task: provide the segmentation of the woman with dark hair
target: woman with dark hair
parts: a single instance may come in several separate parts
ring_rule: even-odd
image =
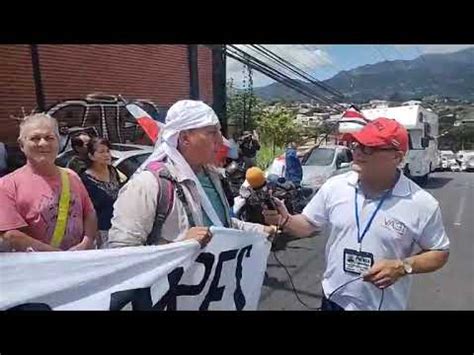
[[[122,184],[118,171],[111,165],[112,159],[110,152],[111,147],[110,143],[107,139],[94,137],[87,143],[88,155],[88,167],[81,177],[92,201],[98,217],[99,238],[97,243],[98,248],[103,248],[107,242],[108,231],[111,226],[111,220],[113,213],[113,205],[117,197]]]

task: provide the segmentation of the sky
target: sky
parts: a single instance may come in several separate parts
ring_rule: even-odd
[[[450,53],[470,47],[474,45],[292,45],[264,45],[263,46],[320,80],[327,80],[342,70],[349,70],[364,65],[390,60],[409,60],[417,58],[422,54],[441,53]],[[232,79],[235,87],[243,87],[243,64],[228,57],[227,66],[227,80]],[[273,80],[258,72],[254,72],[252,76],[254,87],[264,86],[273,83]],[[244,45],[235,45],[243,50],[268,63],[275,65],[258,52]],[[297,76],[288,72],[291,77],[295,78]]]

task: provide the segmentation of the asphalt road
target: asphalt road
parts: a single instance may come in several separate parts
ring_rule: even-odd
[[[428,183],[425,187],[440,203],[445,227],[451,242],[451,250],[449,262],[445,267],[435,273],[420,275],[415,275],[409,303],[409,310],[474,310],[474,173],[462,172],[437,172],[432,174]],[[327,238],[323,235],[311,238],[292,241],[282,247],[276,254],[278,258],[287,268],[290,273],[301,300],[310,307],[319,307],[322,294],[321,281],[324,268],[324,249]],[[272,253],[268,260],[268,265],[261,296],[259,310],[310,310],[298,301],[293,291],[287,274],[277,261]]]

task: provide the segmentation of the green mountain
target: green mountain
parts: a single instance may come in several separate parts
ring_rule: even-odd
[[[347,71],[343,71],[323,82],[333,88],[337,89],[347,97],[347,101],[356,102],[365,102],[372,99],[380,99],[398,101],[402,101],[434,95],[470,100],[474,101],[474,48],[469,48],[464,50],[452,53],[423,55],[413,60],[406,60],[386,61],[370,65],[363,66]],[[307,97],[279,83],[274,83],[267,86],[254,89],[255,94],[266,101],[279,100],[293,101],[297,100],[308,101]]]

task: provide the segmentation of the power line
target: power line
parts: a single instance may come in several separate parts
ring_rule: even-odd
[[[344,98],[344,95],[340,92],[324,84],[318,79],[311,75],[305,72],[301,69],[297,67],[283,58],[272,52],[264,46],[260,45],[251,45],[256,48],[260,48],[271,56],[275,57],[278,60],[282,62],[297,74],[319,87],[337,97]]]
[[[315,53],[316,52],[307,45],[302,45],[302,46],[305,50],[307,52],[315,59],[315,63],[318,63],[320,59]],[[328,66],[330,66],[336,70],[336,74],[343,71],[340,67],[338,67],[330,60],[328,60],[327,63]],[[321,49],[315,46],[317,50],[322,51]],[[331,77],[335,75],[331,73]],[[329,72],[328,70],[325,71]]]
[[[297,82],[294,80],[287,80],[286,76],[277,70],[271,67],[245,52],[233,46],[228,46],[227,53],[231,57],[236,60],[246,65],[250,65],[252,68],[257,70],[279,82],[288,81],[288,84],[292,86],[297,86]]]
[[[282,48],[276,47],[278,48],[272,48],[272,51],[278,54],[283,57],[284,56],[288,59],[293,63],[305,69],[306,72],[310,73],[310,74],[314,72],[315,68],[319,67],[319,58],[318,58],[313,54],[315,53],[310,53],[313,55],[306,57],[308,58],[312,57],[314,59],[312,62],[314,66],[312,67],[311,67],[307,64],[301,61],[291,54],[291,52],[283,52]],[[301,48],[307,51],[306,46],[302,45],[301,44]],[[321,82],[323,82],[322,79]]]
[[[302,84],[302,83],[289,77],[288,75],[284,74],[268,64],[256,58],[250,54],[232,45],[227,45],[227,52],[232,58],[249,65],[254,69],[287,86],[310,98],[317,100],[326,104],[330,103],[327,98],[316,92],[312,88]]]
[[[316,95],[326,102],[326,104],[331,105],[338,105],[337,101],[330,98],[324,95],[320,92],[318,90],[317,92],[315,88],[312,88],[306,84],[306,85],[299,82],[295,80],[297,82],[301,85],[305,86],[308,89],[312,91],[314,95]],[[281,64],[278,60],[265,53],[265,56],[278,64],[283,66],[285,69],[289,70],[294,73],[294,70],[292,70],[285,65],[286,64]]]
[[[290,79],[283,77],[277,73],[271,70],[261,66],[258,64],[254,63],[248,58],[243,57],[236,54],[228,51],[227,54],[229,57],[249,66],[253,69],[288,87],[309,98],[317,100],[323,102],[321,99],[308,92],[301,88],[295,83],[293,79]]]
[[[254,47],[262,53],[273,61],[292,71],[293,73],[300,68],[295,67],[291,67],[286,64],[284,59],[278,56],[269,50],[261,46],[263,48],[259,48],[255,46]],[[321,98],[327,102],[327,104],[332,105],[340,106],[338,102],[332,98],[328,97],[320,92],[315,90],[316,88],[312,89],[314,88],[308,87],[313,90],[314,94],[317,95]],[[315,84],[317,85],[315,86],[320,86],[312,80],[303,74],[301,73],[296,73],[297,74],[305,79],[310,81],[310,83]],[[308,84],[304,85],[307,86]]]
[[[302,68],[304,68],[306,72],[311,73],[313,72],[315,67],[318,65],[318,61],[313,61],[313,67],[311,67],[307,64],[301,61],[292,54],[291,51],[286,52],[285,53],[283,48],[275,47],[277,48],[272,48],[272,51],[276,53],[282,57],[284,56],[292,62],[290,63],[296,64]]]
[[[249,45],[246,45],[246,47],[256,54],[257,58],[261,59],[263,61],[264,59],[267,60],[269,59],[279,67],[280,67],[280,70],[285,73],[289,76],[294,76],[294,74],[290,69],[286,67],[281,65],[277,60],[273,58],[263,54],[258,50]]]
[[[350,72],[343,69],[343,68],[338,66],[332,62],[328,60],[328,64],[335,69],[336,69],[336,73],[333,77],[338,74],[342,74],[346,76],[348,79],[351,86],[352,87],[353,87],[355,79],[355,77],[349,73]],[[303,45],[303,46],[310,54],[315,56],[314,51],[307,46],[308,45]],[[316,47],[318,50],[322,50],[320,49]]]
[[[299,86],[297,81],[292,79],[272,68],[254,61],[248,54],[242,54],[238,52],[233,52],[230,48],[226,48],[226,55],[233,59],[245,64],[276,81],[286,86],[291,88],[301,94],[311,99],[314,99],[324,103],[320,98],[309,92],[308,92],[307,88],[302,88]]]

